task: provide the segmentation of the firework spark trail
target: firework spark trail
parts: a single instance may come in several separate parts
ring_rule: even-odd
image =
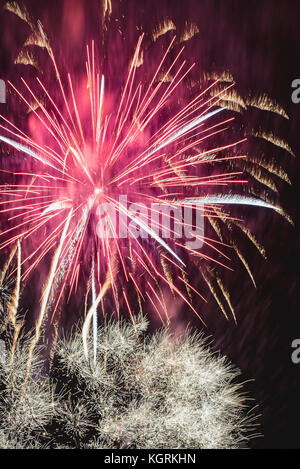
[[[40,337],[40,333],[44,317],[47,309],[50,293],[53,285],[53,281],[55,276],[58,265],[59,260],[63,246],[67,233],[72,215],[73,210],[71,209],[66,220],[59,244],[53,258],[52,263],[47,281],[43,292],[41,306],[38,318],[36,323],[35,334],[30,344],[28,351],[27,373],[24,381],[24,385],[23,389],[25,393],[25,391],[28,380],[30,376],[33,353],[36,346],[38,342]]]
[[[98,329],[97,320],[97,308],[98,307],[94,308],[93,321],[93,351],[94,355],[93,358],[94,362],[94,366],[96,365],[97,355],[97,327]],[[93,256],[92,263],[91,280],[92,300],[92,304],[96,304],[96,295],[95,274],[95,269],[94,258]]]
[[[164,240],[160,237],[150,228],[142,221],[135,217],[131,215],[129,211],[127,210],[119,203],[117,206],[120,212],[125,214],[133,221],[142,229],[144,230],[153,238],[163,247],[169,252],[184,266],[186,265],[184,263],[180,258],[168,245]]]
[[[14,359],[15,349],[16,349],[18,338],[23,324],[22,321],[17,322],[17,315],[20,298],[21,282],[21,243],[19,239],[16,245],[11,254],[15,254],[17,252],[17,270],[15,287],[8,305],[8,319],[12,325],[14,331],[11,349],[10,356],[10,373],[11,375]],[[10,255],[9,264],[13,258]]]
[[[185,204],[185,205],[189,204],[212,205],[214,204],[219,205],[229,205],[247,205],[252,206],[269,208],[275,210],[279,210],[277,207],[260,199],[257,198],[238,195],[211,195],[202,197],[195,198],[191,198],[185,199],[181,201],[175,201],[174,205],[178,204],[180,205]]]
[[[15,329],[16,325],[16,319],[18,308],[20,296],[21,274],[21,244],[19,240],[17,243],[17,272],[16,279],[15,288],[12,295],[11,300],[8,306],[8,312],[9,318]]]
[[[17,242],[13,247],[7,260],[1,272],[0,277],[0,288],[2,285],[8,270],[15,255],[18,246]]]
[[[73,210],[71,209],[67,218],[61,237],[60,242],[54,256],[48,279],[47,280],[45,289],[43,293],[41,307],[38,320],[38,327],[40,328],[45,314],[53,282],[56,272],[63,245],[65,241],[70,222],[72,216]]]
[[[210,112],[194,120],[188,124],[177,131],[172,135],[164,142],[159,145],[150,152],[145,155],[140,162],[141,163],[146,159],[153,155],[155,153],[163,148],[173,142],[181,136],[187,133],[191,130],[211,117],[217,114],[223,110],[224,109],[220,108]]]
[[[111,285],[111,277],[109,273],[105,282],[95,300],[89,310],[85,319],[82,330],[82,334],[84,353],[87,360],[89,359],[88,352],[88,336],[90,325],[99,304],[110,287]]]
[[[175,275],[184,285],[190,297],[192,292],[200,295],[187,280],[181,253],[195,254],[181,243],[171,244],[116,199],[125,193],[135,205],[145,199],[151,202],[159,201],[167,207],[206,206],[207,213],[216,205],[237,204],[258,206],[280,210],[274,206],[257,198],[237,195],[198,195],[201,186],[242,184],[241,171],[221,172],[205,176],[199,169],[207,162],[207,156],[220,153],[213,161],[224,162],[245,157],[245,155],[222,155],[225,150],[235,149],[244,139],[203,151],[198,149],[203,143],[224,132],[232,119],[226,118],[207,127],[204,124],[226,111],[219,105],[223,95],[233,84],[211,97],[209,93],[219,80],[208,86],[154,130],[160,113],[170,109],[172,98],[193,67],[181,62],[182,48],[163,73],[164,77],[174,73],[169,83],[164,87],[164,80],[156,81],[164,66],[175,39],[171,41],[145,91],[142,83],[136,84],[137,69],[143,36],[140,36],[120,99],[116,116],[105,114],[105,77],[96,70],[94,41],[87,49],[86,74],[87,88],[77,96],[70,73],[67,74],[68,89],[64,85],[52,49],[48,49],[60,90],[60,97],[55,101],[47,87],[37,78],[38,85],[49,101],[49,109],[37,97],[30,86],[22,79],[25,88],[35,102],[35,106],[11,84],[13,89],[29,108],[43,132],[45,143],[40,143],[3,117],[9,127],[1,126],[11,137],[0,135],[0,140],[17,151],[32,158],[34,165],[39,165],[39,170],[11,171],[18,183],[1,186],[0,193],[4,197],[2,213],[9,215],[10,226],[1,233],[1,249],[20,240],[37,237],[37,246],[22,260],[22,265],[28,264],[23,272],[23,279],[54,249],[60,236],[59,246],[55,252],[43,296],[41,308],[36,327],[35,344],[39,337],[41,324],[50,301],[50,291],[59,291],[52,319],[65,290],[69,287],[68,302],[72,293],[77,290],[79,276],[91,264],[92,302],[83,327],[84,350],[87,357],[87,339],[90,323],[93,318],[94,362],[97,354],[97,307],[110,287],[117,311],[119,311],[119,291],[133,320],[128,293],[128,283],[132,283],[139,299],[147,296],[160,317],[162,312],[168,318],[164,300],[158,298],[154,284],[159,280],[190,307],[201,320],[195,309],[172,280],[169,269],[182,272],[182,277]],[[124,216],[149,235],[152,243],[151,249],[137,239],[135,248],[130,250],[136,256],[137,264],[150,278],[145,280],[148,290],[144,296],[138,279],[143,277],[136,266],[131,271],[126,264],[128,249],[127,242],[118,235],[112,221],[108,218],[108,227],[117,234],[112,240],[96,234],[95,214],[100,203],[112,202],[118,214]],[[89,119],[81,108],[84,93],[88,95],[90,110]],[[203,242],[221,255],[221,251],[213,246],[216,241],[203,237]],[[124,280],[116,279],[116,257],[121,267]],[[47,234],[40,242],[38,233],[47,228]],[[210,256],[200,253],[205,260],[214,261]],[[172,259],[164,255],[167,250]],[[159,261],[153,259],[158,252]]]
[[[63,173],[60,169],[53,165],[48,161],[47,161],[39,155],[38,155],[29,148],[13,140],[6,137],[0,135],[0,140],[8,144],[19,151],[31,156],[41,163],[49,166],[53,169],[54,169]]]

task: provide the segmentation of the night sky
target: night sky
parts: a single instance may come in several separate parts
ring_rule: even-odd
[[[299,282],[300,242],[299,236],[300,154],[299,128],[300,124],[300,104],[294,104],[291,99],[291,82],[300,76],[300,32],[299,27],[300,1],[287,1],[265,0],[246,2],[227,0],[220,1],[214,0],[129,0],[119,3],[113,0],[112,27],[110,35],[116,34],[117,22],[113,23],[118,17],[128,40],[128,51],[113,60],[127,62],[140,30],[149,31],[154,22],[165,16],[171,18],[180,30],[187,20],[197,24],[199,32],[187,45],[188,53],[194,57],[202,70],[225,69],[232,73],[238,90],[254,90],[260,93],[267,93],[283,107],[289,116],[289,120],[272,117],[272,125],[275,132],[288,141],[295,154],[295,158],[284,152],[278,153],[282,159],[281,164],[288,173],[292,181],[292,186],[282,182],[279,187],[279,200],[294,221],[294,227],[273,211],[251,212],[251,224],[257,237],[265,246],[268,260],[262,259],[259,254],[249,248],[249,254],[257,286],[256,290],[242,267],[238,265],[226,280],[229,285],[238,320],[237,326],[223,317],[213,299],[201,307],[209,326],[203,331],[210,339],[214,348],[227,356],[242,372],[242,381],[252,380],[244,385],[262,417],[260,419],[262,437],[254,440],[249,445],[254,448],[300,448],[299,426],[300,416],[300,365],[291,363],[292,340],[300,337],[300,297]],[[97,32],[98,22],[95,14],[97,2],[93,0],[39,1],[26,1],[36,18],[40,18],[58,52],[62,49],[65,55],[72,55],[75,68],[83,52],[85,40]],[[21,21],[9,12],[0,12],[0,78],[5,79],[16,73],[13,62],[16,50],[20,47],[29,32]],[[81,10],[81,5],[85,5],[79,36],[69,25],[71,11]],[[264,124],[268,121],[258,112],[251,116],[255,125]],[[105,65],[109,73],[113,73],[112,60]],[[107,63],[113,55],[112,51],[107,51]],[[7,107],[9,103],[0,105],[0,113]],[[185,322],[194,320],[190,317],[186,317]],[[273,150],[270,145],[270,157]]]

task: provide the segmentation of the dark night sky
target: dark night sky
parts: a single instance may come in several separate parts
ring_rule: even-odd
[[[247,2],[227,0],[188,0],[156,1],[129,0],[122,2],[123,13],[128,24],[130,44],[136,41],[136,30],[130,35],[131,24],[141,23],[144,29],[157,17],[168,15],[176,24],[183,25],[186,19],[194,21],[199,27],[196,54],[201,68],[209,70],[211,66],[229,69],[240,89],[254,89],[260,92],[266,92],[277,101],[288,113],[291,120],[275,119],[276,131],[288,141],[297,157],[283,156],[282,164],[292,178],[292,187],[284,183],[280,188],[280,199],[295,222],[295,228],[275,213],[268,212],[258,215],[255,228],[258,238],[264,242],[268,256],[267,262],[255,254],[252,260],[257,286],[256,290],[248,279],[238,268],[231,276],[233,299],[238,319],[238,326],[226,321],[211,302],[207,307],[208,327],[205,333],[212,336],[213,346],[229,357],[242,371],[243,380],[255,379],[245,386],[260,408],[263,438],[255,439],[250,445],[255,448],[300,448],[299,426],[300,416],[300,367],[291,362],[291,341],[300,337],[300,302],[299,277],[300,247],[299,230],[300,212],[299,208],[300,186],[300,142],[298,137],[300,124],[300,104],[293,104],[291,100],[291,82],[296,78],[300,78],[300,1],[289,1],[264,0]],[[25,33],[20,26],[20,22],[8,13],[1,13],[0,62],[0,78],[6,79],[10,74],[13,51],[17,43],[21,44]],[[53,25],[60,22],[64,1],[27,1],[45,26],[48,22],[53,32]],[[83,36],[89,36],[92,30],[97,29],[97,23],[91,12],[97,2],[92,0],[84,2],[87,6]],[[70,37],[58,29],[58,39],[63,42],[68,53],[75,53]],[[67,0],[71,8],[78,2]]]

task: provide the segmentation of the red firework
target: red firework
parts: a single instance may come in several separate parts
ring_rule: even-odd
[[[0,139],[22,155],[24,170],[14,169],[14,155],[10,157],[12,183],[6,182],[1,188],[1,213],[8,227],[1,234],[1,249],[19,243],[25,246],[30,243],[21,262],[24,280],[52,252],[53,260],[44,290],[39,318],[40,324],[48,308],[52,305],[52,319],[65,292],[76,293],[80,277],[85,280],[92,294],[92,305],[87,316],[86,329],[93,315],[96,324],[97,309],[109,289],[118,313],[121,300],[133,320],[134,314],[131,304],[132,290],[140,303],[147,299],[164,324],[169,322],[168,308],[162,294],[165,287],[187,304],[198,317],[203,322],[182,288],[201,296],[187,280],[186,269],[188,256],[200,256],[205,259],[214,260],[202,251],[192,248],[186,241],[190,234],[219,253],[217,242],[204,237],[203,231],[197,232],[194,217],[216,216],[213,207],[217,204],[245,204],[271,206],[260,200],[238,196],[207,195],[207,188],[214,185],[242,184],[239,172],[204,174],[210,155],[215,154],[214,162],[246,157],[235,152],[230,156],[224,156],[224,150],[235,149],[243,140],[201,151],[201,146],[226,130],[230,125],[231,118],[220,119],[224,110],[217,105],[226,89],[212,98],[208,92],[217,82],[212,84],[191,99],[177,98],[184,95],[184,82],[193,66],[188,67],[181,59],[182,48],[169,66],[164,66],[174,39],[162,57],[150,82],[145,85],[136,79],[143,37],[140,36],[121,95],[118,99],[106,97],[104,76],[97,71],[94,44],[87,48],[86,75],[84,86],[75,88],[70,73],[64,85],[51,48],[49,52],[56,74],[58,85],[54,96],[38,77],[36,86],[46,95],[46,102],[42,102],[26,81],[22,79],[27,95],[10,85],[31,110],[30,135],[26,133],[2,116],[5,124],[0,126],[5,132]],[[186,219],[175,220],[175,211],[193,208],[195,212],[188,224]],[[170,216],[168,236],[164,236],[166,227],[159,213],[165,207]],[[145,206],[158,215],[152,225],[144,211]],[[204,186],[206,195],[201,190]]]

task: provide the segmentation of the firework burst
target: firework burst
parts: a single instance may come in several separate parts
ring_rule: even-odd
[[[38,78],[33,87],[22,78],[23,92],[10,83],[12,89],[30,110],[29,131],[23,130],[3,116],[0,140],[14,152],[9,155],[9,169],[2,169],[7,177],[1,189],[1,213],[7,227],[1,234],[1,249],[22,243],[24,255],[18,266],[18,286],[21,269],[23,281],[52,254],[51,267],[44,287],[37,324],[36,343],[45,314],[51,309],[51,321],[54,321],[61,302],[80,290],[80,284],[86,285],[91,306],[86,315],[83,333],[85,345],[92,319],[95,332],[97,324],[97,310],[101,307],[104,315],[104,302],[109,291],[114,311],[119,315],[120,303],[134,321],[135,308],[131,305],[146,301],[164,324],[169,324],[170,318],[166,290],[189,306],[203,324],[204,320],[193,307],[193,296],[202,296],[189,279],[186,271],[187,263],[202,260],[227,268],[228,257],[222,253],[223,241],[219,223],[240,223],[221,209],[220,205],[244,204],[280,209],[262,198],[232,194],[233,188],[247,182],[241,170],[221,169],[246,158],[243,148],[244,138],[221,142],[233,119],[226,113],[225,106],[229,98],[236,102],[232,82],[225,84],[218,77],[191,97],[185,84],[194,65],[188,65],[182,57],[183,47],[169,60],[175,37],[161,57],[151,79],[146,83],[138,79],[138,69],[145,59],[142,48],[143,34],[139,38],[122,91],[118,94],[106,93],[105,78],[98,69],[94,42],[87,46],[86,77],[80,82],[68,74],[62,78],[51,47],[40,23],[36,24],[25,18],[34,33],[35,44],[49,52],[56,77],[56,87],[48,86]],[[168,239],[164,235],[165,226],[159,215],[151,225],[143,210],[145,206],[157,213],[165,208],[170,214]],[[205,237],[203,231],[197,231],[195,221],[197,214],[208,220],[219,237],[218,241]],[[204,249],[194,249],[185,241],[193,237],[223,259],[215,258]],[[200,266],[200,272],[225,314],[225,310],[206,271]],[[189,223],[181,219],[179,228],[174,214],[178,211],[195,210]],[[229,295],[218,278],[219,287],[234,317]],[[242,229],[258,248],[262,249],[250,232],[240,225]],[[238,247],[233,248],[252,275]],[[119,222],[108,215],[107,206],[113,209]],[[100,217],[99,207],[105,207],[105,223]],[[21,170],[15,163],[17,154],[21,155]],[[191,31],[183,36],[188,39],[192,35]],[[185,235],[181,238],[177,236],[177,230]]]
[[[49,373],[45,373],[38,348],[33,354],[31,371],[27,385],[26,394],[23,393],[23,384],[27,369],[29,338],[21,336],[16,347],[13,366],[8,362],[0,365],[0,448],[53,448],[130,449],[155,448],[243,448],[248,446],[248,441],[257,435],[258,416],[256,408],[249,409],[244,386],[241,382],[240,373],[227,359],[212,353],[202,335],[187,331],[180,337],[174,337],[166,328],[150,337],[146,337],[147,323],[144,318],[136,317],[136,323],[109,321],[97,330],[99,349],[95,366],[91,367],[82,357],[82,344],[80,330],[58,342]],[[88,340],[88,350],[93,354],[93,340]]]

